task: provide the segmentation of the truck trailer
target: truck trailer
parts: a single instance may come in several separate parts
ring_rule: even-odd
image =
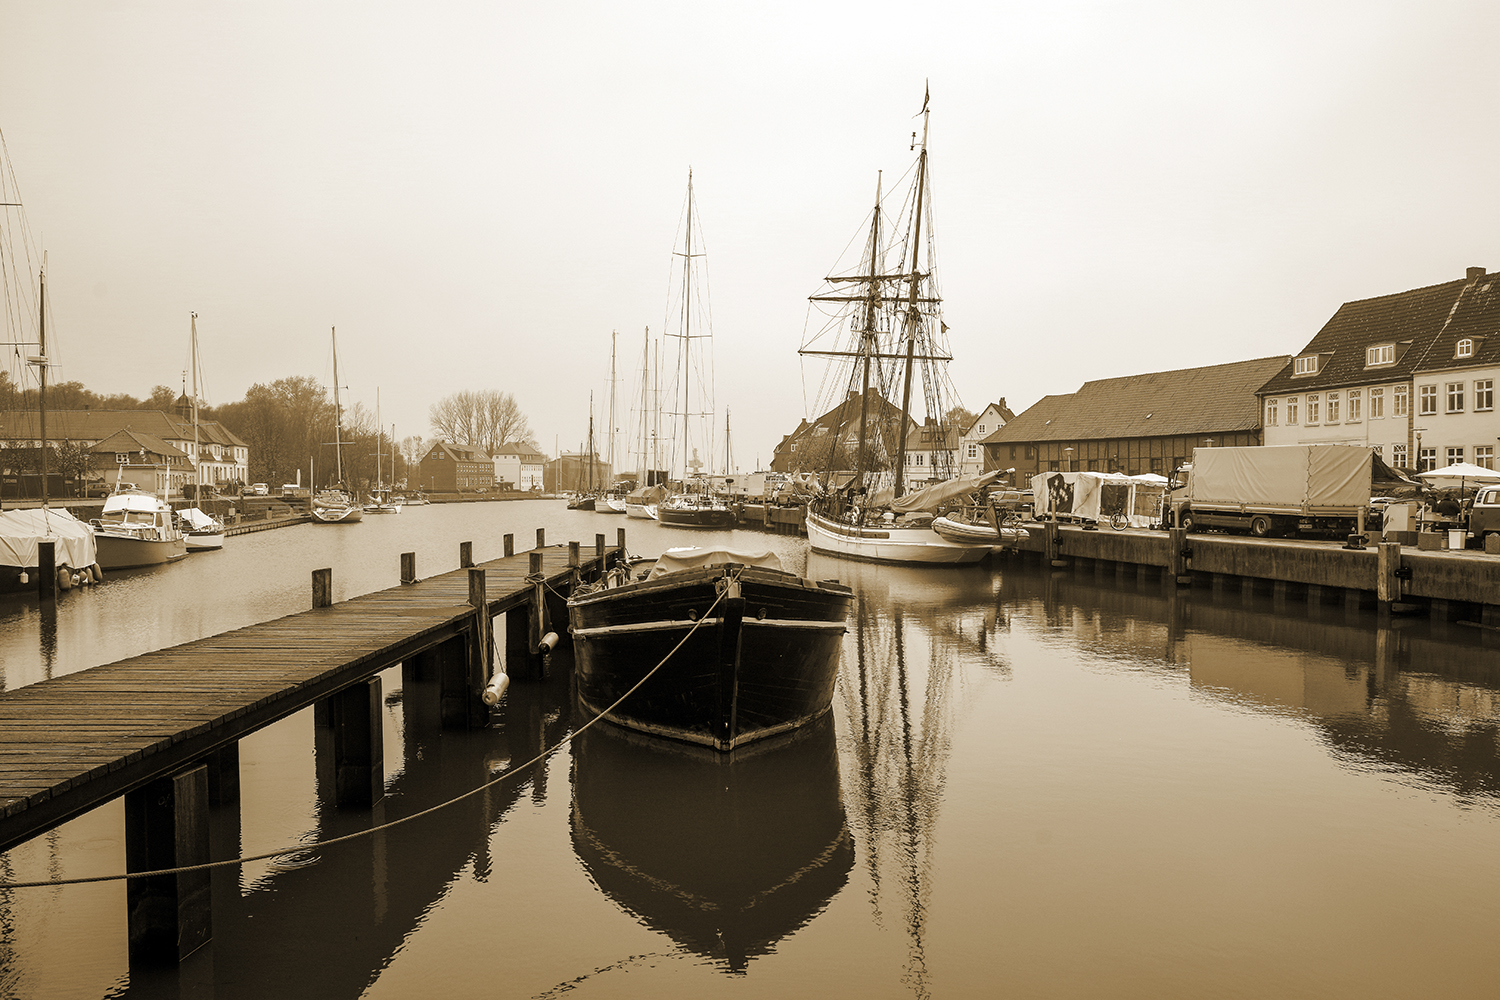
[[[1191,464],[1179,471],[1179,482],[1185,472],[1185,481],[1168,495],[1174,524],[1189,530],[1207,527],[1246,532],[1258,537],[1303,533],[1345,535],[1365,532],[1369,518],[1372,490],[1377,484],[1406,483],[1368,448],[1355,445],[1321,444],[1308,445],[1195,448]]]

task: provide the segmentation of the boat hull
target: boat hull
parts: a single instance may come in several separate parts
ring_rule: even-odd
[[[207,532],[188,532],[185,536],[186,550],[190,552],[222,549],[224,542],[224,535],[222,531],[209,531]]]
[[[1024,527],[1001,527],[998,531],[988,525],[979,525],[938,516],[932,523],[933,530],[940,536],[949,541],[964,544],[983,544],[995,546],[1026,540],[1030,534]]]
[[[311,508],[310,515],[315,523],[333,524],[338,523],[353,523],[361,520],[364,513],[363,509],[359,507],[344,508],[330,507],[320,507],[315,505]]]
[[[968,564],[978,562],[988,555],[994,542],[958,542],[942,537],[930,526],[854,526],[831,520],[810,510],[806,513],[806,529],[810,547],[816,552],[873,562],[919,564]]]
[[[96,535],[95,542],[98,565],[105,571],[160,565],[177,561],[185,557],[187,553],[186,540],[180,537],[171,539],[156,539],[116,536],[100,530]]]
[[[633,518],[653,520],[656,519],[655,511],[657,506],[653,504],[638,504],[626,501],[625,512],[628,516]]]
[[[657,518],[660,523],[668,526],[713,529],[731,529],[737,526],[737,518],[734,511],[724,507],[673,507],[663,504],[657,506]]]
[[[580,596],[569,601],[579,701],[587,709],[629,729],[726,750],[799,727],[825,713],[831,705],[851,591],[835,583],[817,584],[780,571],[728,564],[718,564]],[[660,663],[661,667],[617,707],[610,707]],[[730,588],[715,608],[719,587]],[[734,586],[724,583],[732,574],[739,574]]]

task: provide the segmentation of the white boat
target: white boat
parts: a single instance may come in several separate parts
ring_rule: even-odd
[[[172,563],[186,557],[187,552],[186,537],[178,527],[175,513],[165,501],[130,484],[117,484],[116,491],[106,498],[101,516],[91,521],[95,534],[97,562],[104,571]]]
[[[184,533],[187,552],[222,549],[224,541],[224,525],[211,515],[196,507],[180,509],[177,514]]]
[[[53,562],[47,569],[56,573],[59,587],[65,589],[102,581],[102,568],[97,565],[95,534],[88,525],[78,520],[67,509],[27,508],[0,512],[0,593],[14,593],[37,589],[40,543],[48,540],[54,544]]]
[[[926,489],[908,493],[905,482],[907,439],[915,428],[911,415],[913,376],[919,371],[918,391],[927,403],[928,425],[935,431],[932,470],[941,480],[956,474],[943,425],[945,415],[957,401],[943,367],[949,359],[935,273],[928,188],[927,104],[924,99],[921,146],[912,189],[900,203],[905,217],[887,228],[879,184],[869,235],[857,266],[827,279],[827,289],[809,298],[816,305],[831,304],[834,317],[799,353],[831,358],[842,376],[826,380],[842,401],[859,400],[859,413],[840,411],[840,425],[831,431],[820,493],[809,502],[805,523],[810,546],[816,552],[882,563],[959,564],[977,562],[989,554],[992,542],[960,542],[942,536],[932,527],[936,513],[955,496],[946,491],[966,483],[954,477]],[[902,396],[894,428],[887,421],[890,404],[880,397],[881,388],[900,388]],[[848,456],[838,443],[856,437],[851,475]],[[835,341],[830,348],[815,344],[825,334]],[[889,472],[881,468],[894,450]],[[877,400],[877,413],[870,413],[872,397]]]
[[[381,461],[382,453],[377,434],[376,452],[377,462],[377,486],[371,489],[363,508],[365,513],[376,514],[400,514],[403,504],[398,498],[393,497],[391,489],[383,485],[383,477]],[[377,387],[377,428],[381,427],[380,418],[379,391]],[[393,479],[395,473],[394,450],[394,426],[393,424],[392,447],[392,467]]]
[[[404,504],[400,498],[393,496],[391,489],[380,487],[371,490],[369,495],[363,506],[364,513],[375,514],[399,514]]]
[[[364,507],[344,486],[342,470],[341,411],[338,396],[339,389],[337,370],[336,330],[331,330],[333,353],[335,424],[336,483],[322,491],[315,493],[310,502],[310,514],[314,523],[354,523],[363,519]]]

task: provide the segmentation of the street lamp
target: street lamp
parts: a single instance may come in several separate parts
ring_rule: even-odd
[[[1072,447],[1065,447],[1064,450],[1065,453],[1066,471],[1074,471],[1073,464],[1072,454],[1074,450]]]
[[[1422,450],[1422,433],[1427,429],[1424,427],[1414,428],[1416,443],[1415,467],[1419,473],[1425,471],[1430,471],[1423,467]]]

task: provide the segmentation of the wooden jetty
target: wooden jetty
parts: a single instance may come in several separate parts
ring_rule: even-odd
[[[600,533],[587,557],[577,542],[549,547],[539,528],[534,549],[516,554],[513,536],[505,535],[503,557],[475,567],[470,542],[460,546],[460,570],[419,581],[414,552],[401,555],[400,586],[333,604],[331,570],[313,572],[311,610],[0,693],[0,852],[117,797],[124,796],[127,871],[152,871],[208,862],[208,807],[238,797],[238,740],[309,706],[315,707],[320,767],[332,776],[338,806],[371,806],[382,798],[381,672],[399,664],[412,680],[430,681],[439,703],[432,714],[443,727],[472,728],[488,725],[491,700],[506,682],[496,662],[496,646],[504,647],[505,671],[521,680],[543,676],[546,652],[566,638],[566,595],[576,583],[617,565],[626,547],[623,527],[611,548]],[[209,869],[130,880],[127,885],[132,960],[180,960],[210,938]],[[505,615],[504,639],[497,643],[492,624]]]

